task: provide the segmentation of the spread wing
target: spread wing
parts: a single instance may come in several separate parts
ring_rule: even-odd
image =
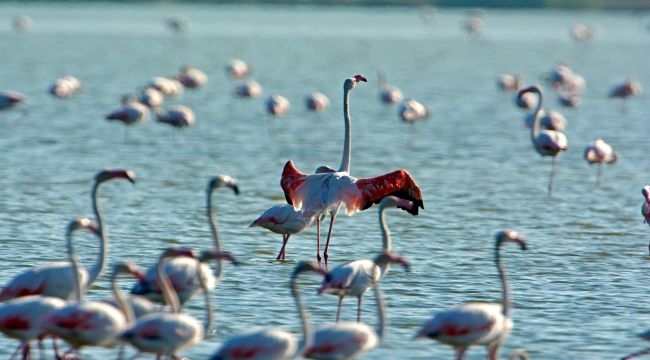
[[[381,199],[387,196],[393,196],[414,202],[414,207],[406,210],[413,215],[417,215],[419,207],[423,209],[423,201],[420,188],[408,172],[404,169],[400,169],[386,174],[370,178],[365,178],[357,179],[355,184],[362,195],[363,203],[361,210],[367,209],[374,203],[379,203]]]

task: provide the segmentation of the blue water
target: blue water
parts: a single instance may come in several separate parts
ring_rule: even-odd
[[[412,340],[419,326],[434,313],[467,300],[498,300],[500,288],[492,260],[493,235],[502,228],[515,228],[527,238],[530,249],[524,253],[512,247],[503,249],[512,287],[514,329],[502,349],[502,358],[521,346],[535,359],[612,359],[647,346],[635,335],[650,327],[645,278],[648,265],[649,230],[639,212],[642,202],[641,187],[649,182],[647,94],[628,100],[623,112],[619,101],[606,98],[611,87],[632,75],[644,85],[650,78],[650,36],[643,16],[626,12],[592,12],[537,10],[486,10],[481,36],[471,39],[461,28],[467,11],[440,9],[427,21],[419,8],[295,7],[85,3],[0,3],[0,88],[26,93],[28,116],[12,110],[0,114],[0,284],[34,263],[66,259],[63,238],[65,224],[76,215],[90,215],[90,189],[94,173],[105,168],[131,168],[138,176],[135,186],[120,181],[106,185],[102,196],[111,240],[110,259],[130,259],[149,267],[161,249],[173,243],[203,248],[212,244],[204,211],[206,181],[215,174],[229,174],[240,179],[241,196],[220,190],[215,196],[223,244],[244,264],[227,269],[225,279],[211,295],[216,305],[216,329],[199,345],[181,354],[198,360],[215,351],[224,339],[254,325],[275,325],[300,332],[287,281],[294,264],[315,257],[315,227],[291,238],[286,263],[274,261],[282,237],[247,225],[267,208],[284,200],[279,181],[283,164],[290,158],[306,173],[325,163],[336,167],[340,160],[343,136],[341,105],[343,79],[361,72],[370,82],[357,86],[351,95],[353,176],[370,177],[405,167],[422,187],[425,208],[417,218],[396,210],[387,214],[395,249],[413,262],[411,273],[393,269],[382,281],[388,308],[389,328],[381,344],[363,359],[452,359],[452,348],[428,340]],[[523,120],[525,113],[513,106],[512,95],[497,92],[495,81],[499,73],[520,73],[525,83],[545,85],[547,107],[559,109],[553,91],[542,82],[542,74],[564,61],[587,81],[580,109],[560,109],[568,119],[569,150],[559,157],[554,196],[546,195],[550,161],[533,151]],[[153,76],[170,76],[186,63],[206,71],[210,83],[167,102],[190,105],[197,114],[196,126],[177,133],[153,121],[130,128],[125,142],[123,126],[103,120],[125,93],[135,91]],[[348,217],[337,217],[330,253],[332,266],[343,261],[372,257],[381,247],[375,207]],[[395,107],[381,105],[377,96],[377,70],[387,71],[389,82],[433,109],[432,119],[409,127],[398,120]],[[233,82],[223,72],[229,58],[242,58],[253,66],[253,76],[265,89],[257,100],[232,97]],[[600,135],[620,153],[620,162],[605,168],[602,186],[596,187],[596,168],[582,160],[582,148]],[[316,295],[317,278],[307,277],[301,283],[315,324],[334,321],[337,298]],[[46,91],[56,76],[74,74],[86,84],[82,92],[67,100],[52,98]],[[274,91],[290,99],[292,110],[282,118],[270,118],[264,111],[263,100]],[[304,110],[303,96],[318,89],[329,96],[333,105],[324,113],[314,114]],[[596,36],[590,43],[574,43],[568,32],[579,21],[596,28]],[[81,234],[77,246],[87,267],[95,255],[95,238]],[[175,34],[165,26],[164,19],[179,14],[190,20],[186,32]],[[35,21],[29,31],[17,34],[10,26],[15,15],[27,14]],[[84,359],[114,357],[116,349],[83,349]],[[88,293],[90,299],[108,295],[107,274]],[[374,326],[373,295],[368,294],[363,317]],[[202,300],[196,297],[185,310],[202,317]],[[355,299],[347,299],[343,318],[355,319]],[[0,337],[0,354],[11,354],[14,342]],[[484,359],[484,348],[471,348],[467,359]]]

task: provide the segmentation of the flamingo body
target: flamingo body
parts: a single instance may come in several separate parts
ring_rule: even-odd
[[[82,83],[78,78],[71,76],[65,76],[60,78],[56,79],[54,83],[49,89],[50,94],[56,97],[63,98],[68,97],[80,91],[83,87]]]
[[[162,123],[168,124],[176,128],[182,128],[191,126],[195,124],[195,115],[194,111],[190,108],[186,106],[182,105],[170,105],[165,111],[161,111],[157,113],[157,120]]]
[[[413,123],[419,121],[424,120],[430,116],[431,110],[424,105],[418,101],[413,99],[407,99],[399,106],[398,113],[402,121],[406,123]]]
[[[402,101],[403,97],[401,90],[398,87],[387,84],[386,76],[385,72],[379,70],[378,75],[378,79],[379,97],[382,102],[387,105],[391,105],[396,104]]]
[[[0,110],[6,110],[14,107],[23,102],[27,99],[25,95],[18,92],[8,90],[0,92]]]
[[[238,85],[235,89],[235,95],[242,97],[252,97],[250,98],[258,97],[262,92],[262,86],[257,82],[253,80],[249,80],[242,84]]]
[[[283,236],[283,245],[277,257],[278,260],[284,260],[285,256],[285,250],[289,237],[293,234],[300,232],[311,223],[311,219],[305,217],[299,212],[294,209],[292,205],[286,204],[278,204],[266,210],[255,220],[250,225],[250,227],[259,226],[267,229],[275,233],[282,234]]]
[[[249,75],[251,71],[249,65],[244,61],[240,59],[232,59],[229,63],[226,68],[226,73],[232,78],[241,78]]]
[[[309,348],[305,354],[305,358],[324,360],[332,360],[353,359],[377,346],[380,339],[373,329],[364,323],[354,322],[338,322],[324,325],[316,329],[314,333],[314,344]]]
[[[208,83],[208,78],[206,74],[201,70],[197,68],[190,66],[183,66],[178,73],[175,78],[177,80],[186,88],[193,89],[199,88],[203,86]]]
[[[650,185],[645,185],[642,189],[642,194],[644,197],[644,202],[641,208],[641,214],[642,214],[644,218],[644,222],[649,224],[650,226]]]
[[[141,123],[147,121],[149,117],[149,109],[143,104],[136,101],[127,101],[119,108],[118,108],[106,115],[106,120],[116,120],[121,122],[127,125],[132,125],[137,123]]]
[[[171,98],[179,97],[178,96],[183,93],[184,87],[181,82],[175,79],[160,76],[156,76],[151,78],[149,82],[148,87],[152,87],[158,90],[162,93],[164,97]]]
[[[540,118],[540,125],[543,129],[559,131],[561,132],[565,130],[567,121],[563,114],[557,111],[553,110],[540,110],[540,114],[538,115]],[[533,126],[535,119],[535,113],[530,113],[525,118],[525,125],[530,128]]]
[[[510,92],[519,90],[521,86],[521,76],[519,75],[503,74],[499,74],[497,81],[497,86],[501,91]]]
[[[618,158],[617,154],[609,144],[605,142],[602,138],[599,138],[594,141],[585,147],[583,152],[583,156],[586,161],[591,164],[597,163],[598,164],[606,163],[607,164],[612,164],[616,162]]]
[[[298,341],[293,334],[284,330],[276,328],[252,328],[226,340],[217,353],[210,357],[210,360],[237,360],[241,359],[254,360],[281,360],[294,358],[299,346]]]
[[[162,93],[158,89],[151,87],[147,87],[138,94],[138,102],[139,102],[150,108],[157,108],[162,106],[164,102],[164,97]]]
[[[71,298],[75,295],[74,278],[71,262],[62,262],[52,262],[38,265],[19,274],[9,281],[0,292],[0,301],[4,301],[10,299],[23,296],[35,295],[39,295],[58,298],[66,300]],[[84,285],[88,280],[88,271],[84,269],[79,269],[79,276]]]
[[[266,100],[266,108],[268,112],[272,115],[276,116],[280,116],[285,114],[289,111],[290,107],[290,103],[284,96],[277,94],[273,94]]]
[[[330,102],[328,97],[324,94],[320,92],[313,92],[307,96],[305,102],[307,109],[315,112],[319,112],[323,111],[328,107]]]
[[[139,318],[137,322],[124,331],[120,336],[120,340],[126,340],[139,350],[144,352],[168,355],[172,355],[178,351],[195,345],[202,341],[204,334],[204,328],[202,323],[197,319],[189,315],[180,313],[154,313]]]
[[[625,98],[633,96],[637,96],[642,93],[642,89],[640,83],[635,80],[629,79],[621,84],[614,87],[611,91],[609,95],[610,98],[621,98],[625,99]]]

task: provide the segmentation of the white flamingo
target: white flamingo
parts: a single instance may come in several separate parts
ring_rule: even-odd
[[[180,68],[179,73],[175,77],[185,88],[192,89],[196,89],[204,86],[208,82],[208,78],[206,74],[201,70],[195,67],[186,65]]]
[[[276,116],[280,116],[285,115],[289,111],[290,107],[290,103],[287,98],[281,95],[277,94],[271,94],[266,101],[266,109],[269,114]]]
[[[149,108],[135,99],[133,95],[127,95],[122,98],[120,107],[115,109],[106,115],[105,118],[110,121],[114,120],[123,123],[125,126],[124,137],[125,141],[128,141],[128,127],[148,121],[150,114]]]
[[[599,137],[591,143],[586,146],[583,151],[583,156],[586,161],[590,164],[598,164],[598,170],[597,181],[596,185],[599,185],[602,177],[602,164],[612,164],[616,163],[618,159],[618,155],[609,144]]]
[[[262,92],[262,87],[257,81],[253,80],[249,80],[245,82],[236,86],[234,90],[234,94],[240,97],[245,97],[254,98],[259,96]]]
[[[163,105],[164,101],[164,97],[162,93],[158,89],[151,87],[147,87],[138,92],[137,101],[143,104],[149,108],[157,109]]]
[[[165,271],[167,258],[187,257],[198,261],[198,255],[195,251],[185,248],[166,248],[160,256],[156,266],[159,282],[165,303],[170,307],[171,312],[152,313],[141,317],[119,335],[120,340],[128,342],[140,352],[157,354],[159,356],[166,355],[175,358],[178,351],[194,346],[203,340],[206,325],[190,315],[181,313],[181,304],[177,295],[174,291],[170,281]],[[204,296],[207,302],[206,309],[210,314],[209,296]],[[204,287],[206,295],[208,289]],[[204,279],[200,276],[199,281]]]
[[[258,327],[247,330],[224,341],[219,350],[211,356],[209,360],[225,360],[254,359],[277,360],[293,359],[301,354],[312,344],[313,336],[307,309],[302,303],[297,279],[300,274],[310,271],[323,275],[327,273],[315,262],[307,262],[303,261],[296,265],[291,276],[290,287],[300,319],[302,330],[302,338],[299,342],[295,335],[285,330],[275,327]]]
[[[55,80],[55,82],[51,85],[49,89],[49,93],[56,97],[60,98],[64,98],[69,97],[78,92],[82,90],[83,86],[82,82],[77,78],[73,76],[67,75],[69,76],[64,76]]]
[[[0,302],[17,297],[31,295],[37,295],[57,297],[65,300],[69,299],[75,294],[74,277],[71,261],[62,261],[42,264],[20,273],[8,282],[0,292]],[[95,181],[92,190],[92,202],[96,220],[99,225],[100,248],[98,257],[94,265],[89,270],[80,269],[80,277],[83,289],[89,288],[104,270],[108,256],[108,237],[103,217],[103,212],[99,203],[99,196],[102,184],[113,179],[125,179],[133,183],[135,182],[135,174],[130,170],[115,169],[100,171],[95,177]]]
[[[506,92],[511,92],[518,91],[521,86],[521,76],[518,74],[513,75],[511,74],[500,74],[497,79],[497,86],[499,90]]]
[[[385,196],[393,195],[413,201],[415,205],[409,212],[417,216],[418,207],[424,208],[420,189],[414,180],[406,170],[402,169],[376,177],[358,179],[350,176],[351,128],[349,109],[349,92],[360,81],[367,81],[361,74],[344,80],[344,111],[345,133],[344,146],[341,164],[338,171],[324,171],[309,175],[299,172],[291,160],[285,164],[281,179],[281,186],[284,192],[287,203],[293,205],[295,209],[301,211],[304,217],[309,218],[316,217],[317,233],[317,260],[321,262],[320,247],[320,229],[321,215],[329,213],[330,221],[326,244],[323,256],[327,267],[329,242],[335,218],[341,205],[345,206],[348,215],[360,210],[365,210],[374,203],[378,203]]]
[[[557,157],[561,151],[567,151],[568,142],[565,134],[561,132],[553,130],[540,129],[540,114],[543,104],[543,97],[542,90],[536,86],[531,86],[521,90],[518,94],[518,98],[528,93],[537,94],[538,99],[533,125],[530,134],[534,149],[542,156],[552,156],[552,165],[548,188],[549,197],[552,193],[554,176],[555,176]]]
[[[183,93],[184,87],[182,83],[177,79],[159,76],[156,76],[151,78],[147,86],[148,87],[152,87],[158,90],[162,93],[164,97],[169,98],[175,98],[179,96]]]
[[[189,127],[194,125],[196,121],[195,114],[193,110],[187,106],[183,105],[171,105],[164,110],[157,110],[156,114],[158,122],[170,125],[178,129]]]
[[[26,101],[27,97],[23,94],[15,91],[6,90],[4,91],[0,91],[0,110],[7,110],[13,108]]]
[[[478,302],[467,302],[445,311],[434,314],[432,318],[426,322],[418,332],[416,338],[430,338],[442,343],[450,345],[455,349],[457,360],[461,360],[469,347],[475,345],[483,345],[487,347],[489,360],[497,360],[500,347],[505,341],[513,326],[513,322],[510,316],[511,305],[508,279],[500,253],[502,244],[510,242],[519,245],[522,250],[527,250],[527,242],[514,230],[504,230],[497,233],[494,256],[502,287],[502,298],[500,303]]]
[[[374,260],[358,260],[349,262],[339,265],[330,271],[322,282],[319,290],[319,294],[327,293],[338,296],[339,298],[336,320],[340,320],[342,304],[344,297],[349,296],[353,296],[357,297],[357,321],[361,322],[361,305],[363,297],[368,289],[369,289],[386,274],[391,263],[397,263],[407,268],[409,264],[399,257],[389,258],[381,256],[377,256]],[[381,200],[378,211],[379,215],[379,222],[382,234],[382,245],[383,251],[390,251],[392,242],[391,235],[385,220],[385,208],[396,207],[406,210],[410,209],[414,204],[410,201],[390,196]],[[375,266],[379,266],[380,272],[375,272]],[[386,260],[387,262],[378,263],[379,260]]]
[[[312,346],[306,350],[304,357],[308,358],[323,360],[334,360],[353,359],[370,350],[377,346],[382,339],[386,326],[386,311],[382,293],[378,282],[374,287],[377,309],[377,326],[374,330],[364,323],[343,321],[326,324],[315,329],[314,334],[314,340]],[[385,252],[380,256],[389,257],[393,257],[398,255]],[[375,266],[375,272],[380,272],[379,268]],[[379,260],[379,262],[389,261],[391,260]]]
[[[251,70],[248,64],[244,61],[240,59],[231,59],[226,67],[226,72],[229,77],[237,79],[245,77],[251,74]]]
[[[213,289],[223,276],[223,262],[218,259],[216,270],[213,272],[210,266],[195,259],[187,257],[175,257],[165,262],[165,271],[182,305],[201,290],[200,278],[205,278],[208,289]],[[215,189],[224,187],[232,189],[235,194],[239,194],[238,181],[233,177],[226,175],[220,175],[209,179],[207,190],[207,214],[211,230],[214,248],[217,252],[221,250],[216,215],[212,202],[212,194]],[[160,304],[164,299],[158,276],[157,265],[148,269],[144,279],[136,284],[131,290],[132,294],[140,295]]]
[[[31,347],[30,342],[36,339],[41,339],[46,335],[40,323],[51,313],[55,310],[62,308],[66,305],[66,301],[56,297],[35,295],[29,295],[12,299],[1,305],[0,306],[0,331],[6,336],[19,340],[19,344],[11,358],[13,358],[20,350],[23,360],[30,358]],[[70,238],[74,232],[82,229],[90,231],[99,236],[99,230],[96,224],[87,218],[78,218],[69,223],[66,232],[67,241],[71,241]]]
[[[311,93],[306,97],[305,102],[307,109],[316,112],[322,112],[328,107],[330,103],[329,99],[326,95],[321,92],[316,91]]]
[[[386,78],[386,74],[382,71],[378,71],[378,83],[379,97],[381,101],[385,104],[390,105],[396,104],[402,101],[403,96],[401,90],[397,87],[388,84]]]
[[[293,206],[285,203],[273,206],[265,211],[255,220],[250,225],[250,227],[259,226],[267,229],[275,233],[282,234],[283,238],[283,244],[276,258],[278,260],[285,260],[286,251],[286,246],[290,236],[299,232],[306,228],[311,222],[311,218],[305,218],[301,212],[295,210]]]

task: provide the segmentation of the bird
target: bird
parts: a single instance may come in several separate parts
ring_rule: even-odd
[[[13,18],[13,26],[15,31],[21,33],[30,30],[33,24],[33,21],[31,17],[26,15],[19,15]]]
[[[550,130],[554,130],[562,132],[565,130],[567,121],[565,116],[558,111],[549,109],[547,110],[541,110],[537,116],[541,117],[540,118],[540,127],[544,129]],[[533,126],[536,116],[534,112],[527,115],[524,120],[526,127],[530,128]]]
[[[339,298],[336,320],[339,321],[341,316],[342,302],[345,296],[357,296],[357,321],[361,322],[361,303],[366,291],[369,289],[387,273],[390,263],[397,263],[408,268],[408,263],[398,256],[393,258],[382,256],[380,254],[373,260],[358,260],[344,263],[329,271],[322,283],[317,293],[321,294],[326,293],[338,296]],[[379,215],[379,223],[382,234],[382,250],[385,252],[391,250],[392,239],[387,225],[385,219],[385,209],[388,207],[397,207],[407,211],[413,206],[413,202],[406,200],[397,198],[389,195],[381,200],[378,211]],[[379,267],[380,272],[374,272],[375,265]],[[387,262],[378,263],[379,260],[386,260]]]
[[[73,76],[68,75],[56,79],[54,83],[50,86],[49,91],[50,94],[58,98],[65,98],[69,97],[82,90],[83,86],[82,82],[77,78]]]
[[[249,66],[244,60],[238,59],[231,59],[226,67],[226,71],[227,75],[231,78],[236,79],[242,78],[250,75],[251,71]]]
[[[431,110],[420,102],[414,99],[410,98],[403,101],[400,105],[398,110],[398,114],[403,122],[407,123],[412,124],[418,121],[424,120],[431,115]]]
[[[626,360],[638,357],[642,355],[649,354],[650,352],[650,348],[646,348],[648,349],[641,350],[625,356],[620,359],[622,360]],[[650,329],[639,334],[638,333],[638,337],[644,340],[649,341],[650,341]]]
[[[164,102],[164,97],[162,93],[158,89],[151,87],[147,87],[138,92],[137,99],[139,103],[143,104],[149,108],[156,109],[162,106]]]
[[[169,306],[171,312],[161,312],[149,314],[141,317],[119,334],[119,339],[130,344],[140,352],[157,354],[158,357],[165,355],[175,358],[178,351],[198,344],[204,338],[205,326],[201,321],[187,314],[181,313],[181,304],[177,295],[173,288],[169,278],[165,271],[166,260],[170,258],[185,257],[197,260],[199,256],[195,251],[187,248],[171,247],[165,249],[160,256],[156,266],[159,282],[164,299],[164,303]],[[204,281],[202,276],[199,281]],[[207,295],[205,300],[210,300]]]
[[[587,41],[591,40],[594,36],[594,30],[590,27],[585,24],[581,23],[576,23],[572,28],[570,32],[571,38],[576,41],[580,42]]]
[[[329,99],[326,95],[318,91],[316,91],[311,93],[306,97],[305,102],[307,109],[316,112],[322,112],[328,107],[330,103]]]
[[[125,141],[128,141],[128,127],[148,121],[150,114],[148,107],[135,99],[135,97],[131,95],[125,95],[122,99],[121,106],[108,113],[104,118],[110,121],[113,120],[122,122],[125,126],[125,130],[124,135]]]
[[[497,79],[497,85],[498,89],[504,92],[509,92],[518,91],[521,86],[521,75],[517,74],[514,75],[510,74],[500,74]]]
[[[127,318],[129,322],[133,322],[133,318],[138,318],[144,315],[157,311],[157,305],[151,301],[144,297],[136,295],[130,295],[127,297],[120,294],[120,300],[114,296],[106,297],[99,300],[114,306],[119,309],[120,305],[119,301],[124,301],[128,302],[128,306],[131,310],[132,314],[128,314]],[[128,272],[134,279],[141,280],[144,278],[144,273],[140,267],[134,263],[127,261],[121,261],[113,265],[113,277],[123,273]],[[110,282],[113,283],[114,279]]]
[[[513,243],[518,245],[521,250],[527,250],[527,244],[525,240],[518,232],[508,229],[498,231],[495,237],[495,247],[494,258],[502,286],[502,298],[500,303],[480,302],[467,302],[447,310],[436,313],[429,320],[425,322],[417,333],[415,338],[429,338],[445,344],[451,345],[455,350],[457,360],[462,360],[467,349],[474,345],[483,345],[487,347],[489,360],[497,360],[500,347],[505,341],[513,326],[513,322],[510,315],[511,306],[508,279],[501,255],[501,246],[506,243]]]
[[[79,275],[79,260],[72,243],[69,239],[67,243],[69,257],[73,268],[76,301],[70,301],[64,306],[49,313],[43,320],[42,324],[44,332],[48,335],[60,338],[67,342],[72,348],[66,352],[63,358],[70,358],[71,354],[78,353],[81,348],[88,346],[113,347],[119,344],[117,337],[127,326],[127,319],[124,308],[119,309],[107,303],[98,301],[85,301],[84,296],[85,288]],[[76,222],[92,223],[88,218],[74,219],[71,226]],[[114,297],[118,298],[120,294],[114,293]],[[101,226],[88,224],[84,226]],[[118,287],[113,287],[116,291]]]
[[[286,246],[290,236],[303,230],[312,223],[312,219],[304,217],[301,212],[295,210],[292,205],[284,203],[275,205],[266,210],[248,226],[250,227],[259,226],[268,229],[275,233],[282,234],[283,238],[283,243],[281,248],[275,260],[285,260],[286,251]]]
[[[524,88],[518,92],[518,97],[521,97],[525,94],[530,93],[537,94],[538,99],[536,109],[534,112],[534,120],[530,134],[534,149],[542,156],[552,156],[552,167],[548,187],[548,193],[550,197],[552,194],[557,158],[560,152],[568,150],[568,142],[565,134],[559,131],[552,130],[540,129],[540,114],[543,104],[543,96],[541,88],[535,85]]]
[[[403,97],[401,90],[398,87],[387,84],[386,75],[384,71],[378,71],[378,85],[379,97],[382,102],[387,105],[391,105],[396,104],[401,102]]]
[[[324,360],[333,359],[353,359],[370,350],[377,346],[381,340],[385,331],[387,321],[385,305],[379,283],[376,283],[373,289],[376,301],[377,315],[377,326],[374,330],[364,323],[358,322],[341,321],[327,324],[315,328],[313,343],[307,350],[303,356],[307,358]],[[394,254],[386,252],[380,256],[392,257]],[[378,272],[379,268],[375,266],[375,271]],[[380,260],[381,263],[386,260]]]
[[[182,83],[178,80],[174,78],[159,76],[152,77],[146,87],[152,87],[158,90],[162,93],[164,97],[169,98],[175,98],[179,96],[183,93],[184,87]]]
[[[349,174],[351,153],[351,123],[349,111],[349,92],[359,82],[367,82],[366,78],[360,74],[344,80],[344,115],[345,133],[343,153],[340,168],[336,171],[326,171],[308,175],[300,172],[295,166],[292,160],[287,161],[283,169],[280,183],[284,193],[287,203],[294,206],[297,211],[301,211],[304,217],[310,218],[315,217],[317,229],[317,260],[321,262],[320,247],[320,229],[321,215],[330,213],[330,221],[326,244],[323,255],[326,268],[328,260],[328,250],[333,224],[341,204],[345,207],[348,215],[360,210],[364,210],[370,207],[373,203],[377,203],[385,196],[393,195],[413,201],[415,206],[408,212],[416,216],[418,212],[418,207],[424,208],[420,187],[405,169],[401,169],[382,175],[370,178],[354,178]]]
[[[644,202],[642,205],[641,209],[641,213],[644,218],[644,223],[648,223],[650,226],[650,185],[646,185],[642,187],[642,194],[644,197]]]
[[[174,257],[164,262],[166,273],[182,305],[201,290],[200,279],[204,277],[209,289],[213,289],[220,280],[223,269],[222,262],[217,260],[217,267],[214,273],[209,265],[190,257]],[[207,190],[207,211],[213,242],[214,249],[221,252],[221,246],[219,238],[216,216],[216,212],[213,207],[212,200],[213,191],[218,188],[224,187],[232,189],[235,194],[239,195],[238,180],[228,175],[219,175],[209,179]],[[152,266],[147,271],[144,278],[136,283],[131,289],[131,294],[140,295],[158,303],[162,302],[164,298],[159,283],[157,266]]]
[[[618,159],[618,155],[609,144],[599,137],[584,148],[583,153],[583,158],[590,164],[598,164],[598,172],[596,185],[599,185],[602,177],[602,164],[612,164],[616,163]]]
[[[326,272],[317,262],[301,261],[295,266],[290,279],[289,285],[300,319],[302,331],[302,339],[298,340],[294,334],[278,327],[254,327],[225,340],[217,352],[211,356],[209,360],[228,360],[251,359],[282,360],[291,359],[302,354],[304,350],[310,347],[313,341],[313,335],[308,312],[302,301],[297,280],[299,275],[306,272],[314,272],[324,276]]]
[[[626,102],[627,98],[640,95],[642,93],[642,89],[641,85],[638,81],[631,78],[628,78],[626,81],[620,84],[613,87],[609,94],[608,98],[619,98],[623,101],[621,106],[621,110],[624,111],[626,110]]]
[[[13,278],[0,290],[0,302],[21,296],[34,295],[50,296],[67,300],[75,296],[74,277],[72,270],[72,263],[67,261],[45,263],[24,271]],[[102,209],[99,203],[99,196],[102,185],[109,180],[118,179],[125,179],[132,183],[135,183],[135,173],[130,170],[118,169],[102,170],[96,174],[92,192],[92,202],[96,220],[99,227],[98,234],[100,241],[99,255],[94,264],[89,270],[81,269],[79,274],[83,288],[89,288],[104,270],[108,256],[108,238]],[[71,233],[67,233],[68,242]],[[72,228],[73,232],[78,228]]]
[[[289,111],[290,107],[290,103],[287,98],[281,95],[277,94],[271,94],[267,99],[265,104],[267,112],[272,115],[276,116],[280,116],[285,115]]]
[[[259,96],[262,92],[262,86],[256,81],[251,79],[243,83],[236,86],[234,90],[234,94],[240,97],[245,97],[254,98]]]
[[[187,65],[185,65],[180,68],[178,73],[174,78],[180,82],[185,88],[192,89],[197,89],[203,87],[208,82],[208,78],[204,71],[195,67]]]
[[[166,26],[171,30],[176,33],[180,33],[186,30],[189,25],[189,19],[181,15],[177,15],[175,16],[169,17],[165,19]]]
[[[192,126],[195,124],[195,114],[193,110],[187,106],[181,105],[175,104],[177,105],[171,105],[164,110],[160,109],[156,111],[157,121],[161,123],[167,124],[176,128],[176,129],[180,129]]]
[[[0,91],[0,110],[7,110],[15,107],[22,103],[24,103],[27,99],[26,95],[18,92],[9,90]]]

